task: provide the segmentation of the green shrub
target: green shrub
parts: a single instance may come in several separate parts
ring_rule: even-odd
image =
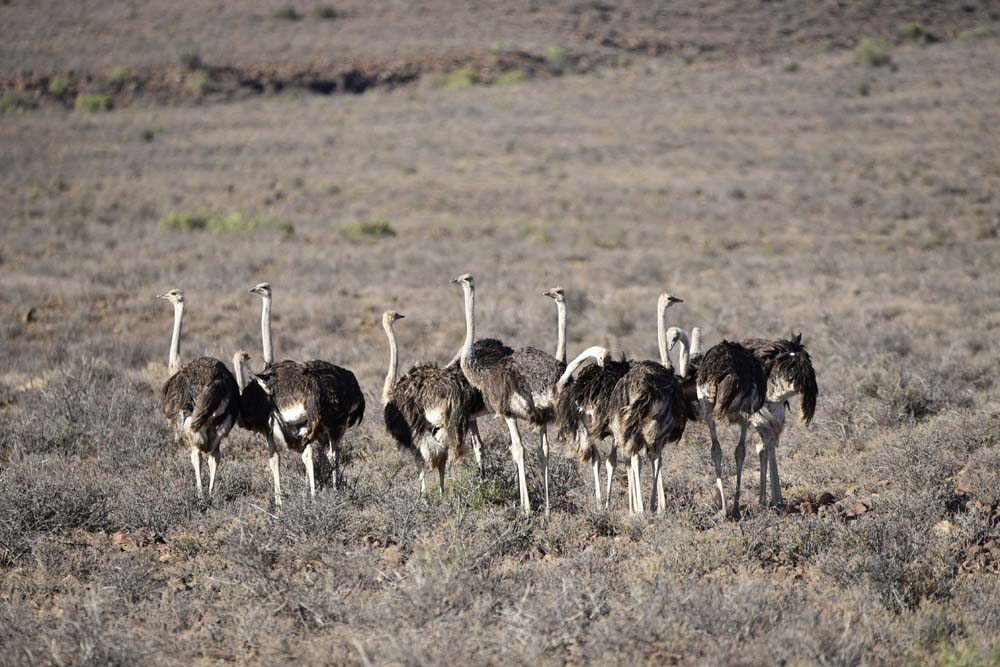
[[[480,83],[480,77],[478,72],[471,64],[438,76],[431,79],[433,84],[447,89],[459,89],[472,87]]]
[[[112,106],[110,98],[107,95],[99,93],[86,93],[78,95],[74,102],[74,110],[84,112],[98,112],[110,110]]]
[[[922,41],[926,39],[927,35],[926,29],[919,22],[913,21],[903,23],[897,28],[897,32],[900,38],[907,40],[918,41]]]
[[[197,49],[193,47],[184,47],[178,50],[178,61],[184,69],[193,70],[201,68],[204,64],[202,59]]]
[[[958,39],[964,41],[969,41],[981,39],[988,37],[992,34],[989,28],[980,25],[960,32],[957,36]]]
[[[47,88],[49,93],[53,95],[60,96],[64,95],[69,89],[72,83],[68,77],[59,76],[57,75],[49,79]]]
[[[546,49],[545,56],[546,61],[552,66],[557,68],[561,68],[565,65],[567,58],[567,52],[565,48],[558,46],[553,46]]]
[[[109,78],[109,82],[114,86],[118,88],[122,87],[128,81],[130,74],[128,68],[121,66],[117,66],[110,71]]]
[[[211,78],[208,73],[203,71],[199,72],[195,72],[185,78],[185,86],[187,90],[195,94],[202,94],[207,90],[211,82]]]
[[[397,232],[387,221],[379,219],[372,219],[374,220],[360,221],[341,227],[340,231],[346,236],[356,238],[361,238],[365,237],[374,239],[378,239],[397,236]]]
[[[528,79],[524,71],[517,69],[504,71],[498,75],[495,81],[496,85],[511,85],[521,83]]]
[[[891,45],[885,40],[868,37],[862,37],[859,41],[855,50],[855,56],[857,61],[862,64],[871,67],[880,67],[890,65],[892,61],[890,53]]]
[[[273,16],[274,18],[283,20],[296,21],[300,20],[302,17],[293,6],[290,5],[274,10]]]
[[[292,234],[294,229],[291,223],[281,218],[273,217],[251,217],[238,212],[184,212],[172,211],[160,219],[157,224],[157,229],[162,232],[177,231],[208,231],[217,235],[243,235],[259,229],[269,229],[287,234]]]
[[[330,20],[338,18],[339,15],[337,11],[333,6],[327,5],[315,5],[309,11],[309,16],[315,19]]]
[[[18,113],[25,111],[27,108],[21,99],[13,92],[5,92],[0,97],[0,115],[6,115]]]

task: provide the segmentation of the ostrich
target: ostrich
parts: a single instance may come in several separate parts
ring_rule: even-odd
[[[463,387],[463,391],[468,393],[468,429],[473,445],[473,451],[480,477],[485,475],[484,461],[482,457],[483,443],[478,427],[478,418],[492,413],[488,409],[480,390],[472,386],[462,371],[461,364],[462,349],[460,349],[444,368],[453,374]],[[473,354],[483,359],[491,359],[495,361],[513,354],[513,350],[498,340],[489,338],[476,340],[473,346]]]
[[[700,328],[694,327],[689,338],[686,331],[678,327],[670,327],[667,331],[667,350],[669,354],[679,342],[681,346],[676,373],[676,380],[681,386],[684,396],[688,422],[700,420],[700,409],[697,396],[697,372],[701,359],[700,350],[694,346],[700,345]]]
[[[326,442],[325,453],[333,469],[334,487],[340,487],[340,442],[347,428],[360,422],[364,414],[365,400],[355,376],[351,371],[320,360],[311,360],[301,364],[290,360],[274,362],[270,320],[272,293],[270,284],[265,281],[248,290],[262,297],[261,329],[265,369],[257,374],[257,379],[271,398],[270,428],[273,438],[268,440],[269,465],[274,481],[276,504],[280,504],[280,456],[273,439],[281,440],[289,449],[300,454],[306,468],[311,497],[315,497],[315,477],[313,457],[313,443]]]
[[[740,426],[740,434],[735,453],[737,472],[734,511],[734,517],[738,513],[740,488],[742,479],[742,463],[745,456],[745,444],[747,431],[751,417],[764,405],[767,381],[764,368],[751,349],[741,344],[723,340],[705,353],[698,368],[696,390],[701,416],[708,426],[712,442],[711,452],[716,474],[716,486],[719,496],[719,510],[726,514],[726,502],[723,488],[721,462],[722,453],[716,430],[716,421],[723,419]]]
[[[509,355],[503,356],[482,354],[474,345],[475,335],[474,309],[475,297],[474,277],[470,274],[463,274],[451,282],[462,286],[465,298],[466,336],[460,361],[462,371],[471,384],[482,392],[486,404],[493,413],[504,418],[511,435],[511,455],[517,469],[521,506],[526,515],[531,513],[524,461],[524,448],[517,425],[517,419],[526,420],[540,431],[541,445],[539,453],[545,490],[545,514],[549,515],[548,470],[548,444],[546,427],[554,419],[555,386],[566,366],[544,352],[532,347],[521,348]]]
[[[766,394],[763,406],[749,418],[761,441],[756,447],[760,463],[759,503],[763,506],[767,504],[766,491],[768,471],[770,471],[771,505],[781,507],[782,497],[776,459],[776,448],[783,429],[788,401],[796,395],[800,397],[799,418],[801,423],[808,425],[814,417],[818,388],[810,356],[802,344],[800,334],[794,334],[788,339],[765,340],[759,339],[745,339],[740,343],[750,350],[763,367],[766,378]],[[738,477],[742,462],[742,457],[737,457]],[[738,502],[739,487],[735,497]],[[738,504],[734,509],[734,514],[738,509]]]
[[[210,357],[200,357],[189,362],[182,367],[180,363],[180,343],[185,295],[181,289],[173,289],[156,297],[171,302],[175,311],[168,366],[170,377],[162,388],[162,410],[173,426],[175,443],[188,445],[195,474],[198,498],[202,497],[203,490],[200,468],[200,458],[203,453],[209,461],[209,496],[213,494],[215,475],[221,458],[220,445],[238,418],[240,411],[240,391],[233,376],[221,361]]]
[[[555,359],[564,365],[566,364],[566,344],[567,340],[566,317],[566,305],[564,291],[562,287],[553,287],[542,294],[553,299],[557,307],[557,346],[555,355]]]
[[[428,364],[416,365],[397,380],[398,365],[397,346],[393,323],[405,316],[390,310],[383,314],[382,323],[389,342],[389,365],[382,393],[385,428],[401,448],[410,451],[414,456],[419,467],[421,493],[425,492],[425,470],[437,469],[440,494],[444,494],[445,468],[450,454],[456,458],[462,455],[472,399],[471,385],[459,380],[459,374]]]
[[[641,515],[644,510],[641,492],[640,471],[640,454],[645,453],[653,464],[653,494],[650,501],[657,512],[662,512],[665,502],[661,475],[663,446],[667,442],[675,442],[680,439],[687,421],[682,390],[674,375],[674,370],[667,351],[666,338],[666,311],[671,305],[683,301],[666,293],[659,295],[657,326],[660,362],[650,361],[632,362],[626,374],[615,384],[608,406],[611,415],[610,424],[616,447],[628,460],[630,510]]]

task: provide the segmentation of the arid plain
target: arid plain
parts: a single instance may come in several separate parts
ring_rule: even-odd
[[[483,7],[449,2],[338,5],[334,14],[308,6],[184,3],[174,16],[118,2],[61,13],[61,3],[0,5],[5,110],[0,126],[0,664],[560,664],[999,664],[1000,655],[1000,402],[995,378],[1000,350],[1000,43],[995,3],[859,3],[838,15],[832,3],[691,3],[687,8],[564,2]],[[611,511],[595,507],[589,470],[556,444],[552,517],[521,517],[504,424],[483,420],[488,475],[481,481],[470,459],[451,466],[446,497],[420,496],[413,461],[397,453],[382,427],[379,397],[388,357],[380,313],[395,308],[402,363],[449,360],[463,340],[462,294],[449,280],[466,271],[476,274],[479,332],[515,346],[555,347],[555,309],[541,292],[560,284],[569,298],[569,355],[595,343],[640,359],[656,357],[655,304],[663,290],[685,299],[670,311],[672,325],[701,327],[705,342],[802,332],[817,371],[820,395],[813,425],[789,424],[778,453],[787,510],[757,508],[755,458],[749,456],[742,521],[723,520],[714,512],[708,432],[697,423],[665,454],[666,513],[630,519],[621,475]],[[155,295],[180,286],[188,298],[181,356],[260,354],[259,299],[247,289],[265,279],[273,284],[277,356],[326,359],[354,370],[369,401],[365,421],[347,434],[346,488],[307,497],[303,466],[293,454],[283,458],[285,505],[275,512],[263,439],[237,429],[225,443],[216,496],[198,501],[186,452],[176,447],[160,407],[172,313]],[[313,94],[306,78],[337,70],[340,56],[369,76],[364,94]],[[286,83],[268,88],[232,82],[269,71]],[[722,430],[730,490],[735,431]],[[108,96],[93,112],[72,101],[87,92]],[[538,466],[528,456],[531,497],[539,498]],[[378,77],[388,70],[417,73],[407,81]]]

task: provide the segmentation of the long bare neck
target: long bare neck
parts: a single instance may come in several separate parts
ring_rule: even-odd
[[[691,337],[690,354],[694,355],[702,353],[701,344],[701,331],[699,327],[693,327],[691,331]]]
[[[263,357],[265,365],[269,365],[273,363],[274,359],[273,352],[273,343],[271,333],[271,296],[263,296],[262,301],[261,328],[262,332]]]
[[[384,323],[383,326],[389,341],[389,363],[382,393],[382,400],[383,406],[387,404],[396,381],[398,369],[397,344],[396,338],[391,323]]]
[[[681,346],[677,372],[682,377],[686,377],[690,359],[690,340],[686,332],[679,328],[677,332],[679,342]]]
[[[465,298],[466,336],[462,351],[461,360],[462,367],[465,367],[471,357],[475,334],[475,324],[474,317],[475,295],[474,288],[469,287],[464,290]]]
[[[562,301],[557,301],[558,324],[557,341],[557,347],[555,357],[558,361],[564,364],[566,363],[566,341],[567,337],[566,314],[566,304]]]
[[[605,348],[598,346],[592,346],[582,352],[568,364],[563,374],[559,379],[556,385],[557,392],[562,390],[574,373],[578,367],[588,359],[592,358],[597,360],[609,353]]]
[[[661,363],[665,367],[672,367],[667,349],[666,322],[667,303],[658,303],[657,324],[658,341]]]
[[[241,393],[241,395],[245,388],[245,375],[243,363],[238,353],[233,359],[234,375]]]
[[[174,319],[172,336],[169,355],[168,370],[170,375],[174,375],[180,368],[180,339],[182,327],[183,311],[183,301],[174,302]]]

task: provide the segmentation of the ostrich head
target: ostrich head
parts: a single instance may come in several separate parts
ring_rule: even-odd
[[[404,318],[404,315],[393,310],[388,310],[383,313],[382,321],[384,327],[390,327],[394,322]]]
[[[247,291],[257,294],[263,298],[271,297],[271,287],[270,283],[266,282],[262,282],[251,288]]]
[[[666,338],[668,351],[673,351],[673,349],[680,340],[682,331],[679,327],[672,326],[667,329]]]
[[[660,295],[658,301],[659,308],[663,309],[668,308],[675,303],[682,303],[684,300],[665,292]]]
[[[162,294],[157,295],[157,298],[166,300],[176,304],[184,302],[184,294],[182,290],[176,288]]]
[[[469,273],[465,273],[452,280],[451,279],[451,283],[460,285],[465,289],[474,289],[474,279],[473,275]]]
[[[234,366],[241,367],[248,367],[251,357],[250,353],[245,350],[241,350],[234,353],[233,360]]]
[[[544,292],[543,291],[543,295],[548,297],[552,299],[558,303],[565,303],[564,289],[558,286],[550,289]]]

